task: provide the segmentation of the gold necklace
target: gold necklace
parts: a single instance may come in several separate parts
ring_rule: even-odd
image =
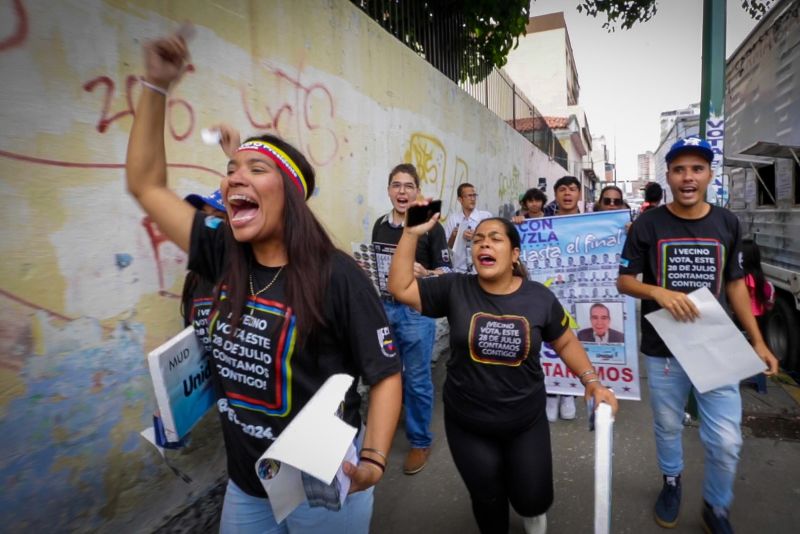
[[[275,283],[285,266],[286,265],[282,265],[279,269],[270,282],[265,286],[257,292],[254,291],[253,280],[253,276],[251,271],[249,274],[249,286],[250,292],[252,297],[257,297],[261,294],[269,289]],[[251,306],[250,310],[250,314],[252,317],[253,313],[254,307]]]

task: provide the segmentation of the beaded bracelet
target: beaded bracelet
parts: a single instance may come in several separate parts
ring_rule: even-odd
[[[365,462],[372,465],[376,466],[380,469],[382,473],[385,472],[385,465],[375,460],[368,457],[361,456],[359,459],[361,462]]]

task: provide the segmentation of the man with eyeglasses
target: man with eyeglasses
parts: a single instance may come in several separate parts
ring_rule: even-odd
[[[460,272],[472,273],[471,244],[474,230],[481,221],[492,217],[492,214],[486,211],[477,210],[476,205],[478,196],[473,185],[469,183],[461,183],[457,189],[457,197],[462,209],[449,215],[445,223],[444,230],[447,237],[447,244],[453,251],[453,270]]]
[[[404,473],[411,476],[425,468],[433,438],[430,428],[433,408],[433,388],[431,364],[436,327],[435,320],[421,315],[410,307],[387,297],[382,300],[402,361],[403,400],[406,435],[411,447],[404,463]],[[389,213],[377,219],[373,227],[372,242],[396,245],[402,236],[406,212],[417,199],[419,192],[419,177],[414,165],[403,163],[390,171],[387,192],[393,208]],[[416,277],[434,276],[450,271],[450,258],[444,230],[440,224],[436,224],[431,230],[419,238],[413,271]]]

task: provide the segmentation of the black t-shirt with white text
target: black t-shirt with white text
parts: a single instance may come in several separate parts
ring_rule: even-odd
[[[229,477],[249,495],[264,497],[265,492],[255,473],[255,462],[324,382],[333,374],[346,373],[356,378],[341,407],[341,418],[358,428],[360,399],[356,389],[359,375],[370,386],[400,371],[401,366],[383,308],[370,281],[356,263],[344,253],[336,251],[331,260],[331,277],[325,294],[324,315],[327,326],[316,331],[313,345],[298,337],[295,314],[286,302],[285,272],[278,276],[278,269],[255,265],[252,270],[253,286],[257,290],[266,286],[274,279],[275,283],[257,297],[249,297],[237,329],[230,324],[230,318],[219,316],[212,301],[198,302],[193,316],[199,318],[209,317],[207,329],[203,321],[195,321],[196,333],[209,352],[227,455]],[[220,280],[225,262],[225,240],[222,227],[212,228],[204,223],[204,217],[196,216],[192,230],[188,267],[209,280]],[[222,287],[221,298],[226,298]]]
[[[436,223],[431,230],[419,238],[415,256],[415,260],[428,270],[433,270],[439,268],[450,268],[451,264],[445,231],[441,224]],[[396,245],[402,236],[403,227],[394,225],[390,223],[391,213],[378,218],[375,222],[372,232],[372,242]]]
[[[449,273],[441,276],[418,280],[423,314],[432,317],[447,317],[450,327],[450,342],[451,356],[447,365],[447,375],[443,394],[446,407],[460,419],[477,423],[510,424],[533,420],[543,408],[544,374],[539,360],[542,341],[550,342],[561,336],[570,326],[565,310],[551,291],[538,282],[523,280],[521,287],[509,295],[489,294],[480,287],[477,276],[460,273]],[[543,400],[537,405],[537,396]]]
[[[742,266],[740,225],[736,216],[726,209],[710,205],[709,214],[699,219],[684,219],[674,214],[665,206],[650,209],[640,215],[631,226],[623,249],[619,270],[620,274],[635,275],[642,273],[642,283],[663,287],[670,290],[688,293],[705,286],[714,294],[723,307],[727,310],[726,283],[745,277]],[[648,355],[669,357],[673,355],[644,315],[661,308],[655,300],[643,298],[641,306],[641,352]]]

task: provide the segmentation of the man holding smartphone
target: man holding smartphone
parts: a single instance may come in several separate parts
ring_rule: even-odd
[[[491,213],[476,209],[477,194],[473,185],[469,183],[461,183],[457,189],[457,197],[462,209],[449,215],[445,223],[444,230],[448,240],[447,244],[453,251],[453,269],[458,272],[471,272],[471,243],[474,230],[482,220],[492,217]],[[461,238],[457,239],[460,233]]]
[[[390,298],[384,298],[383,303],[402,360],[403,400],[406,435],[411,447],[404,463],[404,473],[410,475],[417,473],[425,467],[429,455],[433,437],[430,429],[433,407],[433,388],[431,363],[436,327],[434,319],[425,317],[408,306],[397,302]],[[372,242],[396,245],[402,236],[407,210],[416,202],[419,192],[419,178],[415,167],[410,164],[399,164],[390,172],[387,192],[392,205],[392,211],[376,220],[372,233]],[[415,277],[424,277],[442,274],[450,270],[449,252],[444,230],[440,224],[436,224],[431,230],[419,239],[414,266]]]

